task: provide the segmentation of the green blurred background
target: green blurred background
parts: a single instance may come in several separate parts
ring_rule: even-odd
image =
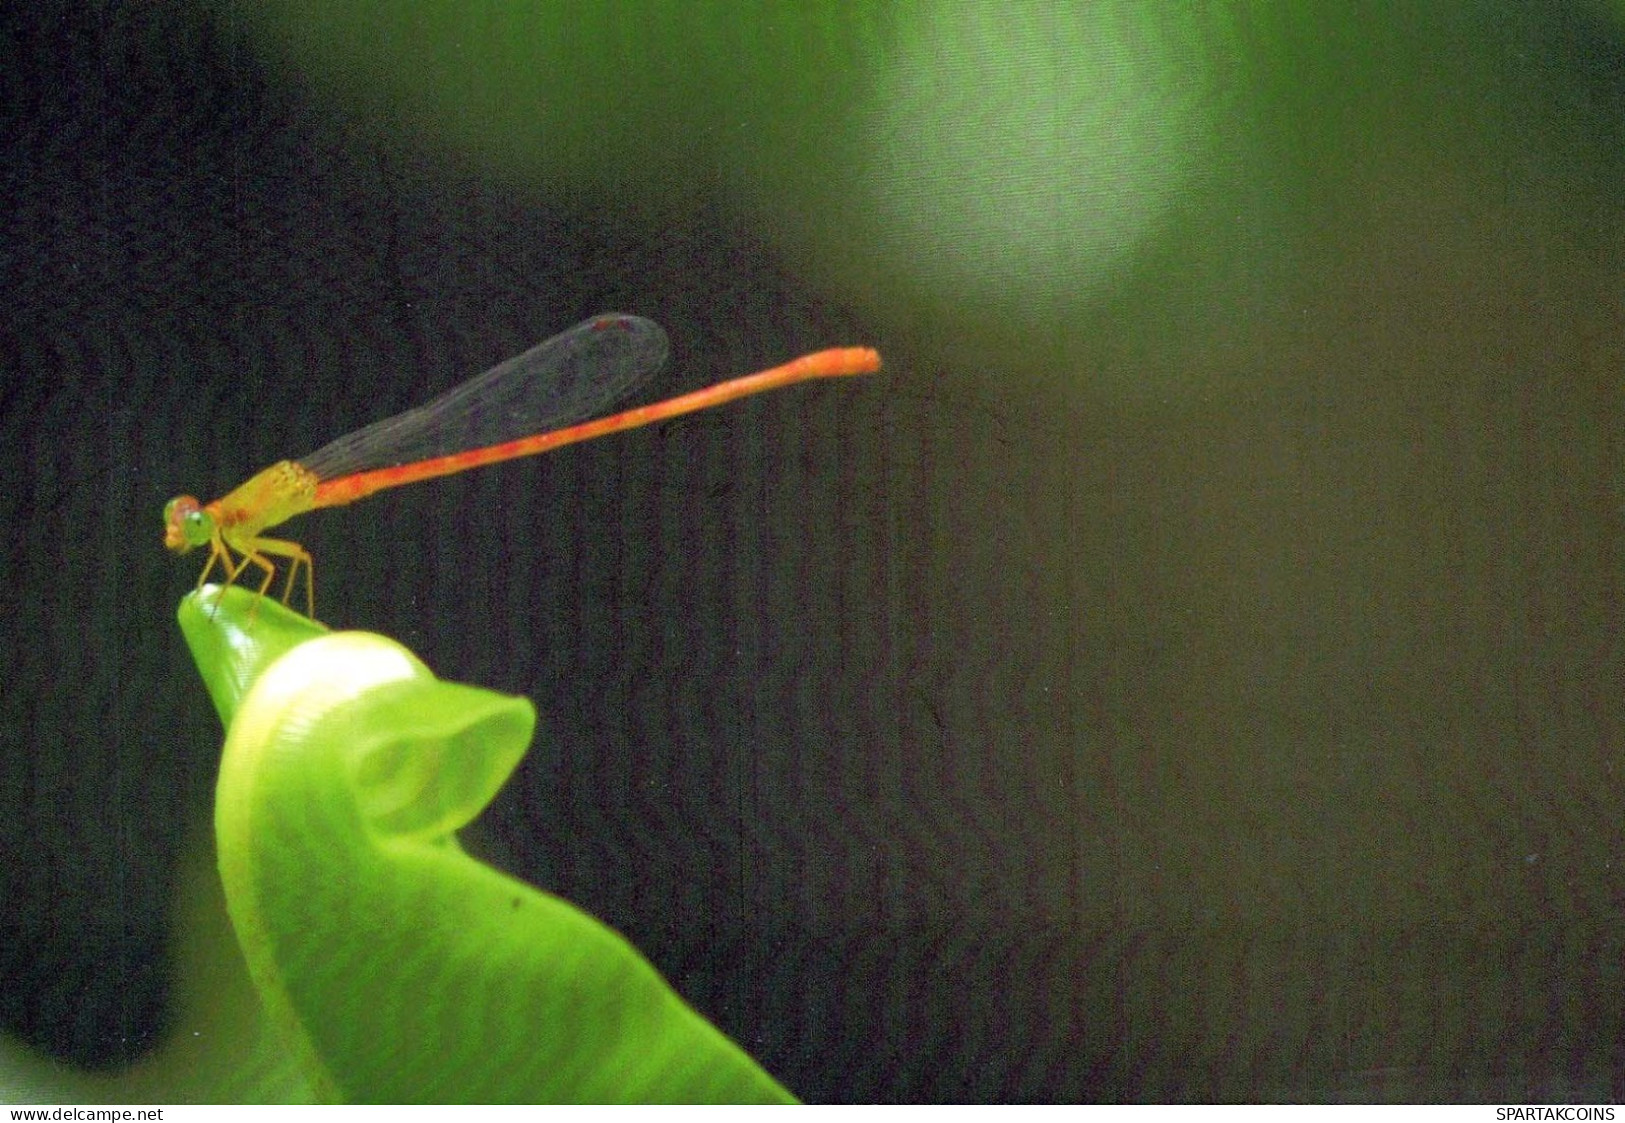
[[[672,391],[834,343],[874,343],[889,363],[877,384],[821,387],[307,518],[286,529],[316,553],[323,618],[399,636],[442,676],[530,695],[543,715],[539,742],[475,839],[486,857],[610,922],[781,1081],[807,1100],[1618,1098],[1625,1090],[1625,833],[1621,830],[1625,15],[1608,3],[1150,4],[510,4],[220,1],[194,6],[44,3],[4,12],[0,334],[6,639],[0,735],[0,1023],[26,1056],[107,1072],[168,1049],[206,946],[231,959],[207,905],[207,825],[219,733],[171,616],[196,571],[159,548],[158,509],[175,492],[220,493],[259,468],[433,392],[595,311],[649,314],[673,335]]]

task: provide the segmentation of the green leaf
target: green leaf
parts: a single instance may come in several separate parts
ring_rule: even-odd
[[[183,598],[177,615],[182,631],[223,724],[229,728],[242,699],[256,678],[272,663],[297,645],[330,632],[326,627],[277,603],[234,586],[223,589],[213,584]]]
[[[261,1000],[323,1095],[340,1100],[399,1102],[789,1102],[792,1097],[745,1053],[686,1004],[625,939],[578,908],[468,857],[450,833],[471,821],[503,784],[528,747],[536,716],[528,700],[437,680],[408,650],[383,636],[333,632],[242,590],[207,589],[183,601],[180,622],[228,730],[217,795],[216,836],[228,911]]]

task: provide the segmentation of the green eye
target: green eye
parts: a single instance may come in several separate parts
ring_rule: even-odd
[[[213,517],[192,496],[180,496],[167,501],[163,511],[166,547],[181,553],[191,548],[207,544],[211,539],[215,529]]]

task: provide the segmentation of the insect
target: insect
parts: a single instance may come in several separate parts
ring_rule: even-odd
[[[312,555],[296,542],[265,536],[267,530],[307,511],[354,502],[378,491],[530,455],[700,410],[809,379],[868,374],[880,369],[880,354],[865,347],[836,348],[805,355],[782,365],[662,401],[587,421],[638,387],[661,367],[669,350],[666,335],[656,323],[633,315],[607,314],[587,320],[498,365],[423,405],[345,435],[306,457],[276,462],[221,498],[205,504],[188,494],[173,498],[164,506],[164,546],[179,555],[206,546],[210,556],[197,584],[200,588],[218,565],[230,586],[251,566],[263,572],[258,594],[263,597],[276,577],[277,558],[287,562],[287,579],[281,602],[288,603],[303,569],[308,614],[315,617]]]

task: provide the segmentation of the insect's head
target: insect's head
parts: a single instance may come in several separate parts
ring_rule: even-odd
[[[183,495],[169,500],[164,509],[164,545],[170,550],[178,554],[184,554],[196,547],[208,543],[214,534],[215,526],[212,516],[203,509],[195,497]]]

